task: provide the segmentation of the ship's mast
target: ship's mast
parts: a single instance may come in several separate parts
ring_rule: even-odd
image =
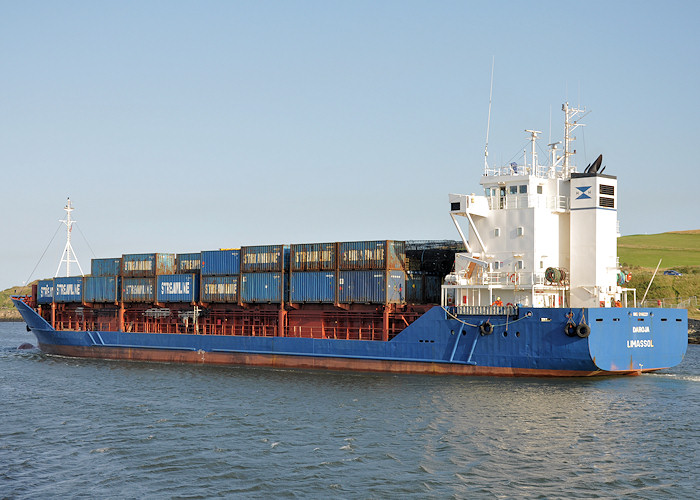
[[[66,219],[58,221],[65,224],[67,228],[67,239],[65,247],[54,277],[58,276],[61,266],[65,261],[66,265],[66,277],[70,276],[70,266],[71,262],[75,262],[78,266],[81,275],[84,275],[83,271],[78,261],[71,244],[72,225],[77,221],[72,220],[71,213],[74,209],[70,200],[70,198],[68,198],[66,206],[64,208],[67,214]]]
[[[565,114],[565,127],[564,146],[563,157],[562,174],[565,179],[570,176],[571,172],[575,171],[575,167],[570,160],[571,155],[576,154],[576,150],[570,151],[571,141],[577,139],[571,135],[574,130],[580,126],[585,126],[585,124],[578,123],[578,119],[574,119],[578,114],[585,113],[585,109],[580,109],[572,107],[570,109],[568,101],[561,106]],[[583,117],[583,114],[579,119]]]

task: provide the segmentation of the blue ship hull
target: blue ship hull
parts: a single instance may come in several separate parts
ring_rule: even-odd
[[[590,309],[534,308],[487,309],[481,314],[466,313],[458,308],[434,307],[389,341],[155,333],[127,333],[119,331],[57,331],[24,302],[13,300],[43,352],[68,356],[146,361],[265,366],[289,368],[305,368],[437,374],[522,376],[579,376],[641,373],[675,366],[681,362],[687,349],[687,311],[675,309],[608,308]],[[588,324],[590,335],[582,337],[567,332],[567,324]],[[487,321],[493,326],[490,334],[479,327]]]

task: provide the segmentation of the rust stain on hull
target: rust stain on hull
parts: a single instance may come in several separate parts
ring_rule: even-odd
[[[590,371],[561,370],[495,367],[442,363],[380,360],[265,354],[208,352],[204,351],[181,351],[150,349],[48,345],[40,344],[41,350],[47,353],[73,357],[152,362],[248,366],[292,369],[315,369],[339,371],[354,371],[436,375],[531,377],[580,377],[612,375],[612,373],[600,370]],[[639,374],[638,369],[627,372],[615,372],[614,375]]]

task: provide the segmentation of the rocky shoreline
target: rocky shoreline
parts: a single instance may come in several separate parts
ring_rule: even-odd
[[[688,337],[689,344],[700,344],[700,320],[692,319],[688,319]]]

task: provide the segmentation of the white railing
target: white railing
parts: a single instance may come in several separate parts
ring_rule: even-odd
[[[542,208],[553,210],[566,210],[568,203],[568,197],[564,196],[547,196],[539,194],[509,194],[505,196],[491,196],[487,197],[490,210],[505,209]]]
[[[556,169],[546,166],[538,165],[535,169],[534,174],[532,168],[528,166],[518,165],[511,164],[507,166],[489,168],[485,168],[484,173],[485,176],[516,176],[533,175],[540,178],[556,178]]]
[[[454,286],[481,286],[514,287],[516,288],[537,286],[550,284],[545,280],[545,273],[494,271],[481,273],[474,275],[470,278],[466,279],[466,283],[462,280],[460,284]]]

